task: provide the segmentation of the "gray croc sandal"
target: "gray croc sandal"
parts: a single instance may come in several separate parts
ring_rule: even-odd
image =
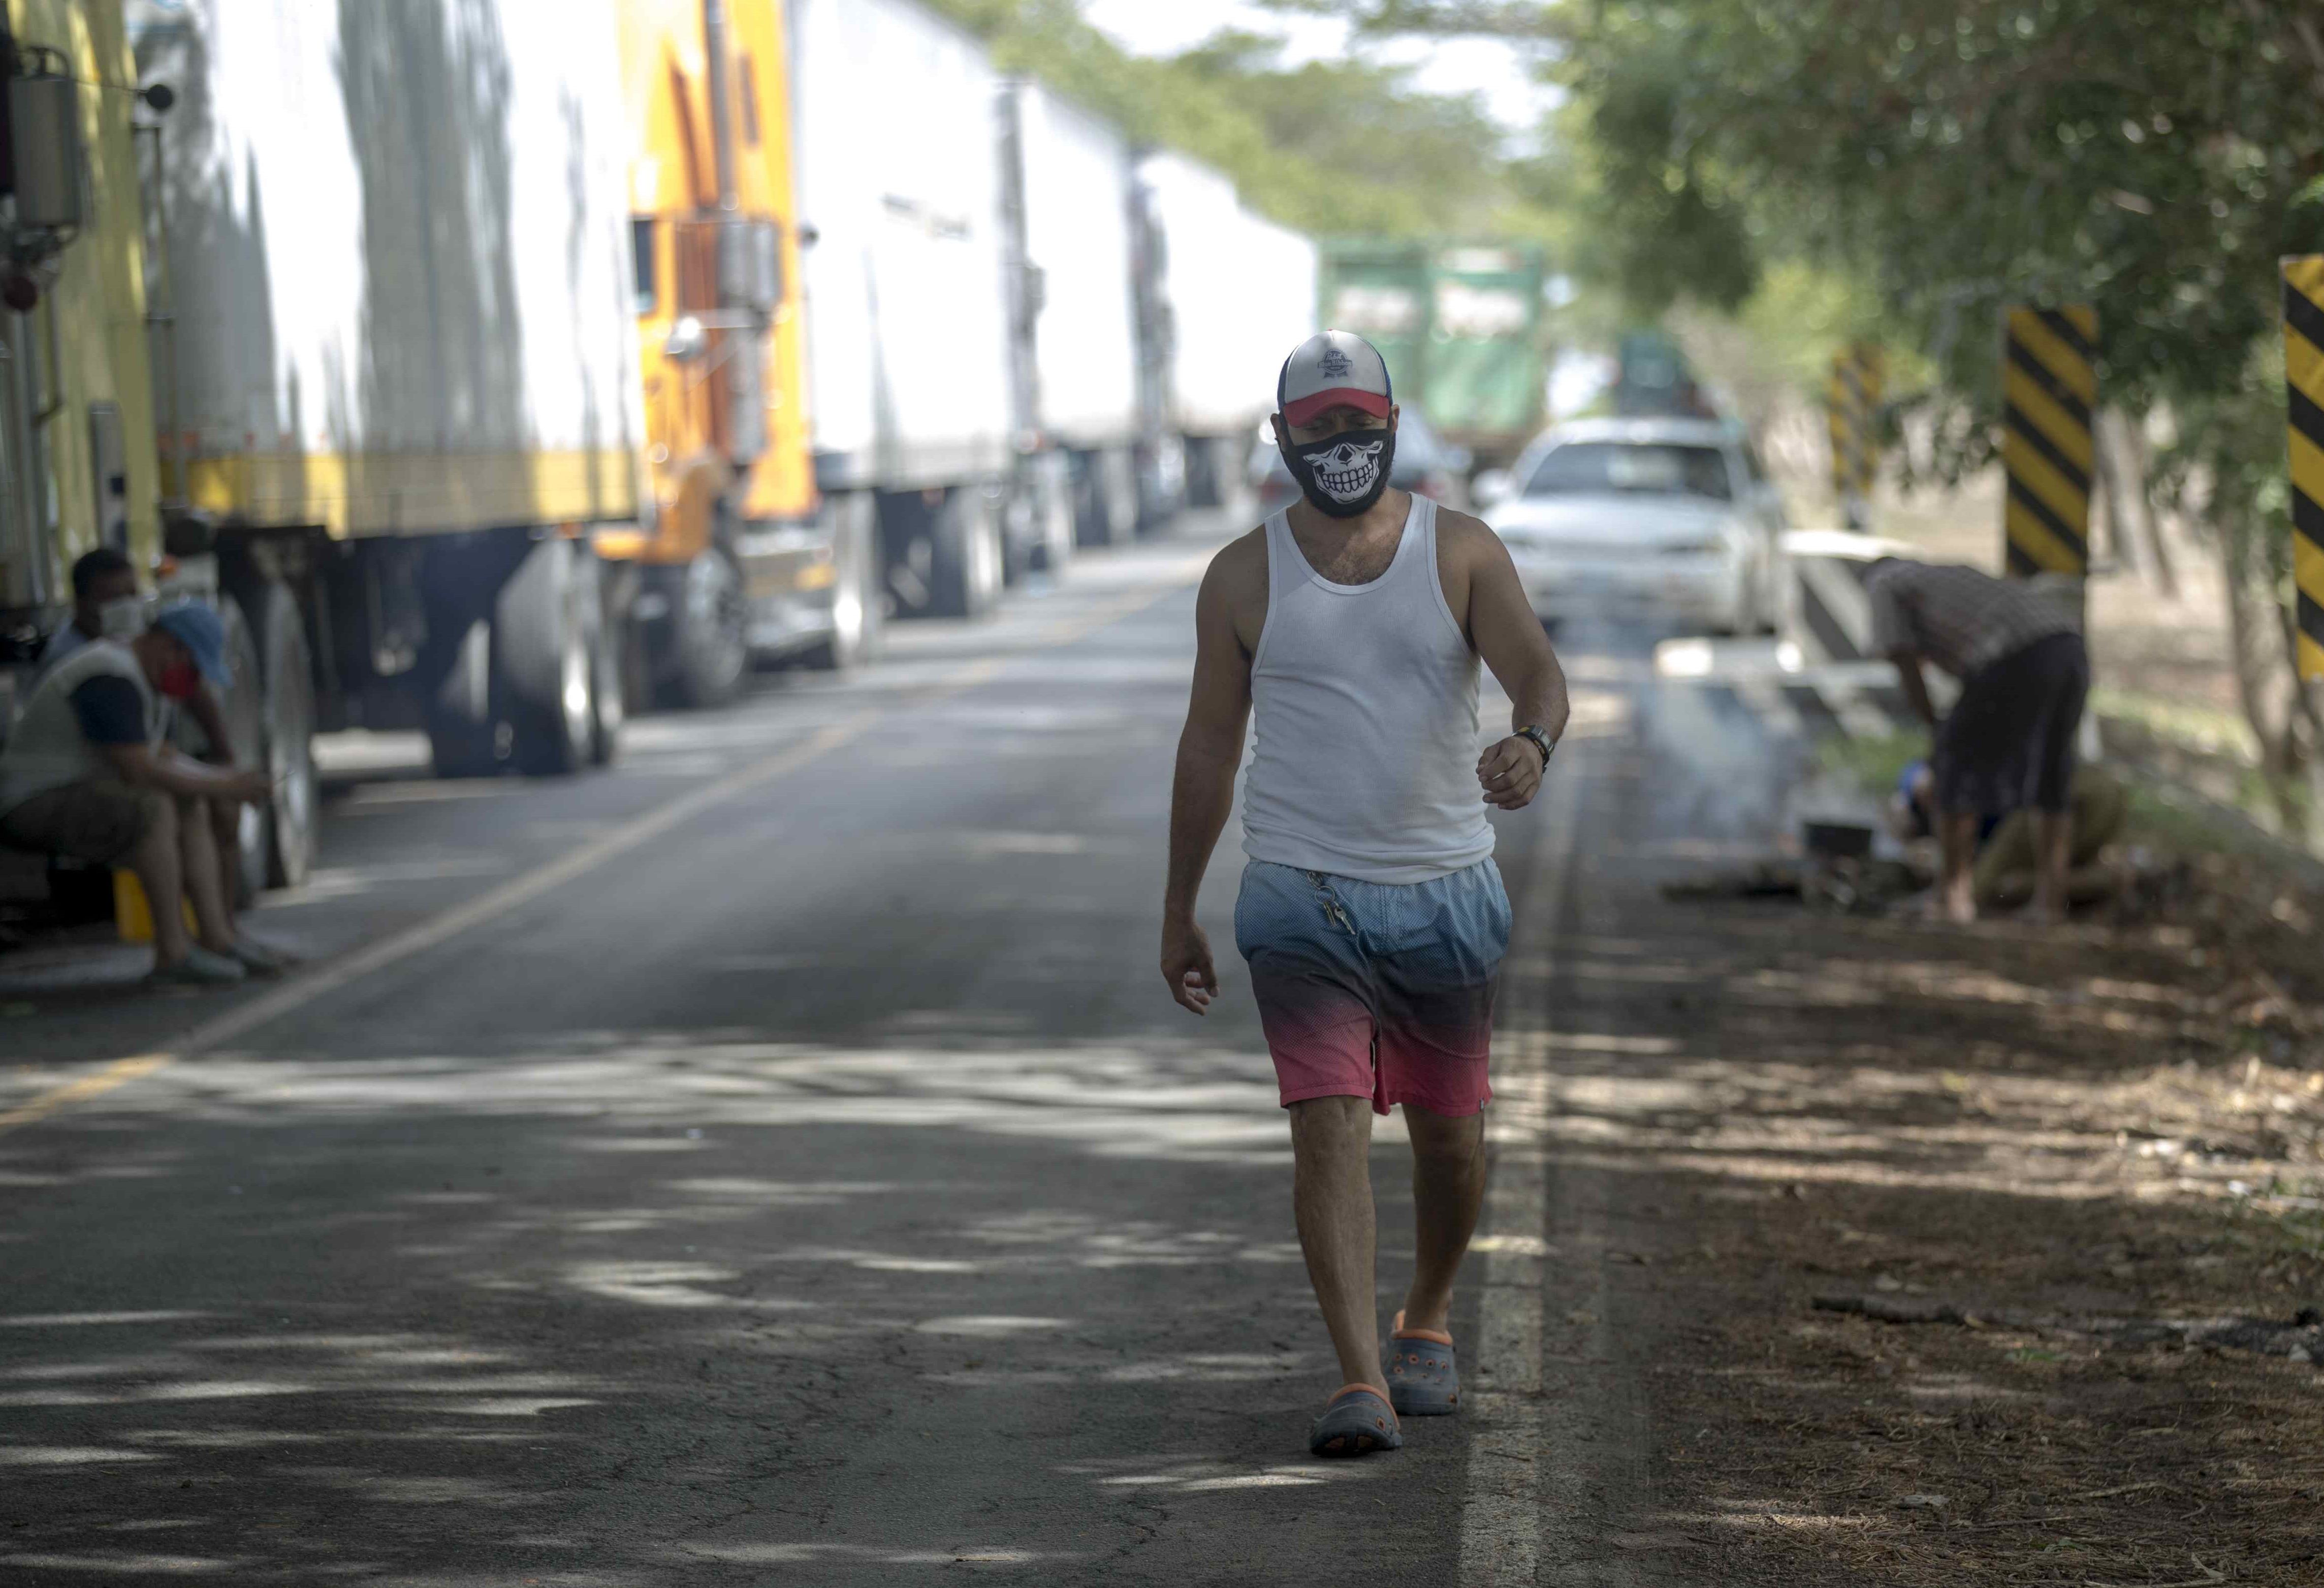
[[[1399,1416],[1439,1416],[1455,1413],[1459,1399],[1459,1376],[1452,1336],[1440,1331],[1404,1328],[1402,1312],[1397,1313],[1393,1329],[1388,1373],[1392,1405]]]
[[[1309,1447],[1312,1454],[1327,1457],[1361,1456],[1376,1450],[1397,1450],[1404,1444],[1395,1414],[1377,1390],[1364,1384],[1350,1384],[1335,1393],[1323,1414],[1311,1427]]]

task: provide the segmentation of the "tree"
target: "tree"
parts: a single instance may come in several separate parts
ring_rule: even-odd
[[[1341,14],[1366,31],[1501,32],[1554,43],[1556,77],[1573,92],[1609,257],[1637,309],[1658,311],[1682,297],[1736,304],[1774,261],[1802,257],[1873,285],[1891,338],[1914,343],[1931,360],[1942,396],[1977,421],[1951,428],[1950,473],[1989,457],[1999,411],[1996,325],[2009,304],[2090,302],[2102,319],[2101,377],[2107,400],[2135,413],[2163,404],[2182,422],[2153,479],[2209,535],[2236,592],[2230,614],[2250,710],[2287,820],[2300,817],[2301,774],[2316,766],[2317,705],[2288,678],[2281,639],[2283,453],[2281,385],[2265,378],[2276,329],[2277,255],[2324,251],[2324,24],[2310,0],[1278,0],[1286,8]]]
[[[1136,143],[1178,149],[1223,171],[1250,205],[1283,224],[1315,235],[1433,235],[1465,232],[1545,234],[1552,224],[1522,185],[1503,149],[1503,131],[1471,97],[1423,94],[1411,87],[1409,70],[1354,60],[1283,66],[1279,41],[1246,32],[1222,32],[1174,58],[1131,56],[1084,20],[1074,0],[936,0],[940,7],[986,41],[1000,66],[1032,76],[1113,121]],[[1392,151],[1392,158],[1366,158],[1367,151]]]

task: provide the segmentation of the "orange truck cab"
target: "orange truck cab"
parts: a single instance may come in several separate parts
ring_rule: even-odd
[[[599,529],[597,554],[635,581],[629,603],[629,692],[698,706],[730,697],[752,659],[785,657],[831,669],[859,660],[876,639],[881,607],[868,524],[817,494],[806,396],[803,308],[783,7],[762,0],[620,0],[621,52],[631,138],[631,232],[650,499],[635,525]]]

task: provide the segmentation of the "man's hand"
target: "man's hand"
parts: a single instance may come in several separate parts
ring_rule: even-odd
[[[272,797],[272,780],[269,772],[263,768],[227,771],[222,780],[223,785],[221,791],[225,797],[254,805],[267,803]]]
[[[1545,766],[1539,749],[1527,738],[1513,734],[1489,747],[1480,757],[1476,771],[1487,803],[1506,810],[1522,809],[1532,801],[1541,784]]]
[[[1191,919],[1166,921],[1159,967],[1176,1002],[1198,1015],[1204,1015],[1220,988],[1206,934]]]

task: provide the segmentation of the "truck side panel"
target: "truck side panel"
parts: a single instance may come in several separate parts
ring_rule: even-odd
[[[627,142],[613,18],[605,0],[317,5],[300,0],[216,0],[201,9],[155,8],[138,42],[141,69],[182,95],[163,137],[177,326],[176,451],[193,503],[251,525],[322,524],[337,536],[412,535],[510,524],[628,518],[637,511],[636,451],[642,442],[627,232]]]
[[[794,79],[801,223],[819,235],[806,256],[810,388],[819,466],[826,487],[876,485],[885,489],[940,485],[1000,472],[1009,458],[1008,359],[998,171],[991,128],[1000,78],[973,38],[908,0],[800,0],[795,9]]]
[[[133,75],[116,0],[11,0],[8,15],[19,45],[57,49],[79,86],[77,96],[88,174],[88,206],[81,234],[56,257],[56,276],[32,315],[5,315],[6,393],[0,402],[0,606],[47,605],[65,599],[64,575],[73,559],[109,534],[143,558],[156,545],[156,485],[136,164],[126,96],[95,85],[121,83]],[[97,457],[99,439],[117,437],[122,454],[119,487]],[[34,428],[35,410],[55,404],[45,423]],[[51,337],[57,360],[50,370]]]
[[[1046,302],[1038,320],[1037,342],[1041,413],[1045,428],[1066,446],[1093,448],[1127,443],[1137,432],[1136,358],[1129,209],[1130,154],[1119,132],[1037,83],[1018,87],[1025,171],[1028,251],[1030,262],[1043,272]]]
[[[1324,246],[1323,312],[1333,324],[1365,336],[1381,348],[1405,403],[1418,403],[1443,436],[1475,449],[1480,462],[1507,462],[1529,441],[1541,424],[1546,369],[1540,337],[1545,262],[1538,245],[1489,243],[1448,245],[1382,239],[1339,239]]]
[[[1165,287],[1175,339],[1173,381],[1178,425],[1187,435],[1238,437],[1273,406],[1275,379],[1285,355],[1314,328],[1315,251],[1307,239],[1260,218],[1240,206],[1232,184],[1221,173],[1176,153],[1162,152],[1142,160],[1139,174],[1163,236]]]
[[[1537,246],[1478,245],[1444,248],[1434,256],[1426,409],[1441,433],[1499,459],[1512,457],[1538,429],[1543,414],[1546,370],[1541,343],[1543,258]]]

